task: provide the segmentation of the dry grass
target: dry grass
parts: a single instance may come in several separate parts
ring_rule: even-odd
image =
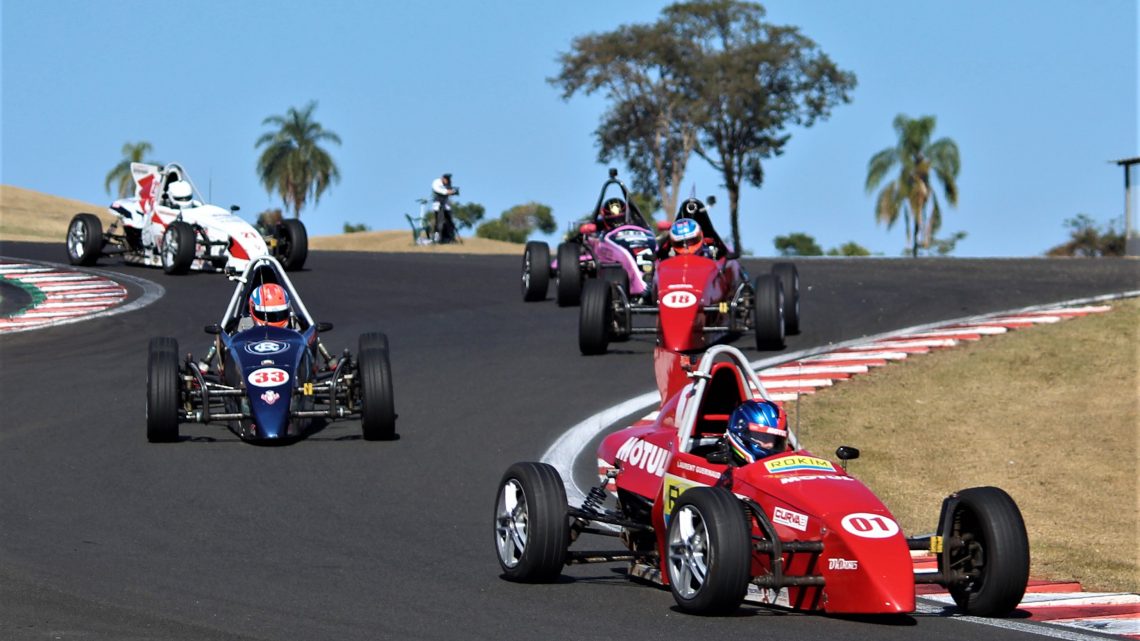
[[[851,471],[876,491],[898,518],[906,532],[933,532],[941,499],[950,492],[975,485],[1001,486],[1017,500],[1030,533],[1033,576],[1080,580],[1087,589],[1137,591],[1140,586],[1140,532],[1137,461],[1140,426],[1140,300],[1117,302],[1112,312],[1024,330],[893,364],[799,401],[800,435],[808,447],[824,452],[842,443],[860,447],[864,458],[851,464]],[[794,424],[795,403],[787,404]]]
[[[99,215],[106,229],[115,218],[107,213],[107,204],[98,205],[67,199],[13,186],[0,185],[0,241],[63,242],[70,220],[76,213],[87,212]],[[405,231],[379,231],[327,236],[314,236],[310,238],[310,248],[320,250],[468,254],[502,254],[523,256],[523,245],[464,236],[462,243],[437,246],[414,246],[410,228]]]

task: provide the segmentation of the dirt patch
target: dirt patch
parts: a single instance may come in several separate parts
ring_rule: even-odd
[[[323,250],[389,252],[470,254],[507,254],[522,257],[524,246],[520,244],[510,243],[474,237],[464,237],[461,243],[442,245],[418,245],[414,243],[410,229],[406,231],[374,231],[328,236],[318,236],[310,237],[310,249]]]
[[[799,400],[800,436],[810,449],[828,453],[841,443],[860,447],[862,458],[851,463],[850,470],[878,493],[909,534],[929,533],[935,529],[940,502],[947,493],[973,486],[992,485],[1006,489],[1020,506],[1030,535],[1033,576],[1080,580],[1087,589],[1137,591],[1140,586],[1140,514],[1137,467],[1140,422],[1140,300],[1116,303],[1112,312],[1024,330],[893,364]],[[796,403],[788,403],[790,418],[795,425]]]

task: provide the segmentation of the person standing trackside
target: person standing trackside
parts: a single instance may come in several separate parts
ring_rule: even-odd
[[[451,216],[451,207],[449,201],[450,196],[459,194],[459,189],[452,186],[450,173],[444,173],[441,177],[436,179],[432,182],[433,200],[433,210],[435,214],[434,235],[433,240],[437,243],[455,242],[455,226]]]

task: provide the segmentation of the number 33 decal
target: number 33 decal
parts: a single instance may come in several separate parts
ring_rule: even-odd
[[[261,368],[250,373],[247,380],[252,385],[260,387],[273,387],[285,384],[289,381],[289,374],[282,369],[274,368]]]

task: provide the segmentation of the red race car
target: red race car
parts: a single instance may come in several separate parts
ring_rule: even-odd
[[[944,498],[936,534],[905,538],[892,514],[870,489],[846,472],[846,462],[859,456],[855,448],[839,447],[840,467],[801,448],[785,424],[786,446],[745,464],[725,444],[735,432],[728,427],[730,414],[744,403],[768,397],[742,353],[730,346],[715,346],[695,366],[687,357],[658,348],[656,356],[663,401],[656,415],[605,437],[597,450],[601,481],[579,506],[569,506],[558,470],[544,463],[516,463],[503,475],[498,489],[494,517],[495,550],[505,579],[524,582],[555,581],[565,564],[628,561],[630,576],[668,586],[681,610],[701,615],[735,612],[752,584],[764,601],[807,611],[865,614],[914,612],[916,582],[945,585],[961,611],[978,616],[1004,616],[1018,606],[1028,582],[1029,550],[1025,526],[1016,504],[1004,491],[990,486],[966,489]],[[627,549],[610,551],[579,551],[569,549],[585,533],[618,537]],[[938,556],[937,573],[915,575],[910,550],[926,550]]]
[[[701,244],[696,251],[672,255],[668,240],[658,251],[659,259],[650,295],[633,296],[623,279],[601,279],[586,281],[583,288],[579,320],[579,348],[586,355],[606,353],[610,342],[627,340],[634,334],[657,334],[659,345],[675,352],[690,352],[701,350],[723,338],[753,332],[757,349],[783,349],[786,335],[799,332],[799,274],[792,263],[775,263],[771,273],[751,279],[738,259],[738,254],[723,242],[713,227],[704,204],[692,197],[681,204],[671,236],[679,224],[688,228]],[[635,325],[636,316],[656,316],[655,325]]]

